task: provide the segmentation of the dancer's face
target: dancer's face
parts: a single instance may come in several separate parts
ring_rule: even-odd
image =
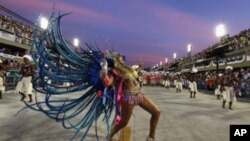
[[[111,74],[109,77],[110,82],[109,80],[108,85],[109,86],[111,86],[114,82],[114,78]]]
[[[189,81],[193,82],[194,81],[194,77],[191,77],[191,80]]]
[[[29,60],[26,58],[23,59],[23,60],[25,64],[28,64]]]
[[[231,69],[227,69],[226,72],[227,74],[231,74],[232,70]]]
[[[119,64],[123,65],[124,63],[123,57],[120,55],[119,55],[115,57],[116,62]]]
[[[118,58],[120,63],[123,64],[124,64],[124,62],[123,57],[119,55],[119,57]]]

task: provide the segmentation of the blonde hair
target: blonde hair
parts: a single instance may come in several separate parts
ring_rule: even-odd
[[[120,57],[122,57],[118,55],[118,57],[117,55],[114,59],[114,68],[118,71],[119,71],[120,74],[124,77],[125,75],[129,75],[134,77],[135,78],[139,77],[138,76],[137,72],[132,68],[124,63],[121,62],[119,58]]]

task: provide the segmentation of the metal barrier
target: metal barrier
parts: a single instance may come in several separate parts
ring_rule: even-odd
[[[13,90],[14,90],[17,84],[21,77],[18,73],[20,71],[15,70],[11,70],[6,73],[5,89],[6,91]]]
[[[244,81],[235,85],[237,86],[235,87],[236,91],[236,95],[239,97],[246,97],[250,98],[250,81]]]

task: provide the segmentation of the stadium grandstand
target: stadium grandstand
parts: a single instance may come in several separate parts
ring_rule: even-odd
[[[6,75],[6,89],[13,89],[15,86],[20,76],[18,75],[21,65],[22,61],[22,57],[26,54],[29,53],[32,41],[32,29],[33,23],[20,15],[5,7],[1,5],[0,6],[0,61],[0,65],[1,71],[4,71]]]
[[[0,5],[0,47],[1,53],[0,55],[2,59],[12,59],[17,60],[21,57],[28,52],[29,52],[31,43],[32,33],[32,27],[33,23],[16,13]]]
[[[25,54],[29,54],[31,48],[32,40],[32,32],[34,24],[30,21],[22,16],[7,8],[1,5],[0,6],[0,71],[4,71],[6,78],[6,86],[7,90],[10,89],[14,89],[20,77],[19,73],[21,66],[23,62],[23,57]],[[65,41],[77,52],[79,52],[79,48],[75,46],[73,46],[71,42]],[[52,50],[46,50],[49,52],[54,55],[54,49],[50,49]],[[63,62],[65,60],[59,60]]]
[[[198,70],[197,77],[197,85],[200,90],[208,90],[213,91],[216,86],[216,80],[220,74],[222,74],[227,66],[232,66],[234,74],[239,81],[237,85],[237,89],[240,94],[241,92],[241,97],[248,97],[250,100],[250,29],[245,29],[236,35],[232,36],[226,35],[221,38],[220,42],[216,43],[202,51],[196,54],[181,58],[177,58],[173,61],[169,63],[155,67],[150,72],[161,72],[157,74],[151,74],[151,76],[158,78],[153,82],[159,85],[166,75],[170,77],[170,83],[174,86],[174,79],[176,74],[181,74],[183,81],[184,87],[188,87],[188,81],[192,68],[196,68]],[[150,77],[146,76],[145,75],[145,79]],[[150,82],[147,79],[146,82]]]
[[[238,34],[230,37],[229,35],[224,36],[221,40],[221,42],[215,44],[196,54],[192,56],[180,58],[175,60],[175,61],[168,64],[157,69],[168,71],[173,71],[190,72],[191,68],[194,67],[198,68],[199,71],[211,71],[216,70],[217,58],[219,63],[218,68],[219,70],[223,70],[228,65],[230,65],[237,69],[248,69],[250,66],[250,29],[247,29],[242,31]]]

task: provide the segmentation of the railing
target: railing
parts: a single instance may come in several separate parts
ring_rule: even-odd
[[[6,40],[12,41],[17,43],[26,45],[30,46],[32,41],[30,38],[23,36],[19,35],[15,35],[13,32],[6,30],[0,25],[0,38],[2,38]]]

